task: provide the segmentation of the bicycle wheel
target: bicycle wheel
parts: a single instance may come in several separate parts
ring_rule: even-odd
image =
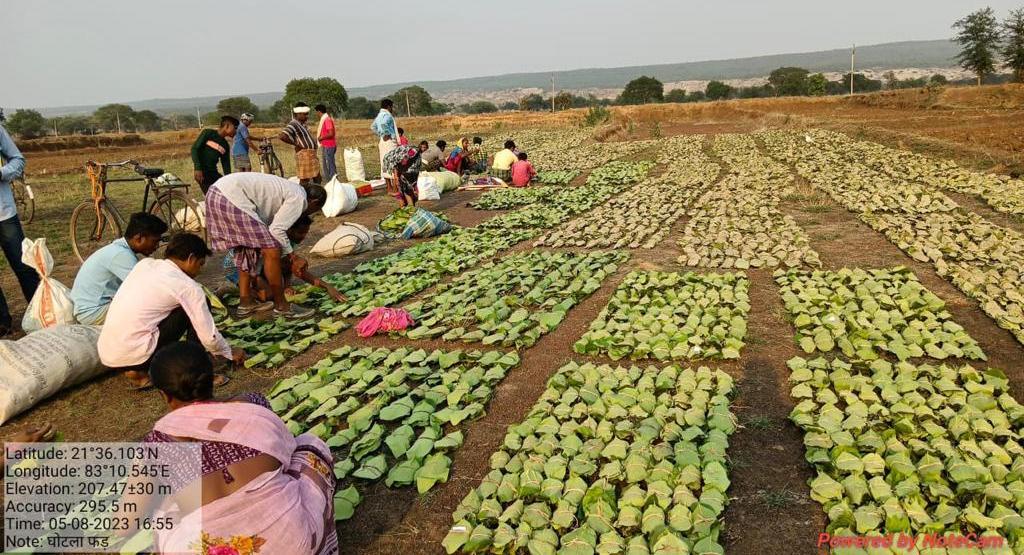
[[[78,205],[73,211],[70,221],[70,234],[73,251],[78,260],[82,262],[98,249],[121,237],[123,232],[120,221],[106,204],[101,204],[98,211],[92,200],[87,200]]]
[[[278,176],[284,178],[284,173],[283,166],[280,160],[275,153],[270,155],[270,173]]]
[[[18,213],[22,224],[26,225],[32,222],[34,215],[34,193],[30,185],[26,184],[23,178],[19,178],[15,183],[12,188]]]
[[[187,232],[196,234],[206,240],[205,217],[198,203],[180,191],[169,191],[160,195],[149,208],[150,213],[161,218],[169,226],[168,235],[180,232]]]

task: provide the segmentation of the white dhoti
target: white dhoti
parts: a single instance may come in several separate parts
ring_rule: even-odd
[[[380,173],[382,179],[386,178],[390,178],[390,175],[385,175],[383,168],[383,159],[386,154],[395,149],[398,145],[395,139],[385,141],[383,138],[379,142],[379,160],[381,169]]]

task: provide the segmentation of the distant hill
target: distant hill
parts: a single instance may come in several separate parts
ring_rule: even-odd
[[[611,68],[593,68],[548,72],[519,73],[439,81],[393,83],[347,89],[350,96],[363,96],[373,99],[379,98],[407,85],[421,85],[436,96],[454,93],[485,92],[524,88],[548,88],[553,74],[559,89],[620,88],[631,79],[643,75],[653,76],[664,82],[716,79],[746,79],[766,76],[779,66],[799,66],[815,72],[845,71],[849,64],[849,48],[814,52],[777,54],[746,58]],[[857,47],[857,68],[862,69],[943,68],[954,66],[958,46],[950,40],[898,42]],[[125,102],[137,110],[148,109],[161,113],[208,111],[213,109],[219,100],[229,95],[176,99],[155,99]],[[98,106],[68,106],[39,109],[47,116],[92,112]],[[282,92],[246,94],[259,106],[268,106],[282,97]]]

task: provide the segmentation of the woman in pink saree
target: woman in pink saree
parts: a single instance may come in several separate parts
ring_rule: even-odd
[[[201,495],[178,495],[175,510],[182,525],[158,537],[160,553],[189,553],[208,555],[296,554],[325,555],[338,553],[337,533],[334,527],[332,458],[327,444],[309,433],[294,437],[261,394],[251,394],[223,402],[213,400],[213,369],[209,356],[197,344],[177,343],[157,352],[149,369],[153,383],[172,410],[158,421],[144,442],[200,442],[202,450],[202,480],[194,480],[194,469],[172,469],[172,474],[182,477],[176,488],[197,488],[201,482]]]

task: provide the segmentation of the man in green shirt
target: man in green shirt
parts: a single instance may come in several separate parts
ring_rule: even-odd
[[[219,129],[203,129],[191,148],[191,155],[194,166],[196,180],[204,194],[222,175],[218,172],[217,165],[219,161],[223,170],[223,175],[229,174],[231,170],[230,163],[230,145],[227,139],[234,137],[239,121],[235,117],[228,115],[221,117]]]

